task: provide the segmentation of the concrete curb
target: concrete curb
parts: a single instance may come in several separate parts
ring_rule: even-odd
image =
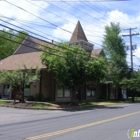
[[[39,110],[64,110],[65,111],[72,110],[70,111],[75,110],[79,110],[90,109],[103,108],[108,107],[112,105],[115,105],[115,103],[110,103],[112,104],[105,104],[91,105],[87,105],[75,106],[61,107],[58,105],[54,106],[54,109],[53,107],[51,108],[52,107],[48,108],[38,108],[30,107],[16,106],[4,104],[0,104],[0,107],[6,107],[13,108],[24,109]],[[35,102],[29,101],[26,103],[41,103],[48,104],[50,103],[42,102]],[[7,101],[9,101],[8,99]],[[123,102],[122,104],[124,104]]]
[[[0,105],[0,107],[14,108],[22,109],[26,109],[39,110],[65,110],[63,111],[72,110],[77,110],[82,109],[93,108],[97,108],[106,107],[104,106],[96,106],[98,105],[94,106],[96,105],[92,106],[94,105],[90,105],[75,107],[61,108],[40,108],[26,107],[16,107],[8,105]]]

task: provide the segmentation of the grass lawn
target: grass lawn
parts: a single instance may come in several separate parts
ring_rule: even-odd
[[[135,97],[136,102],[137,101],[140,101],[140,97]]]
[[[92,105],[94,106],[103,105],[119,104],[122,104],[126,102],[124,101],[115,101],[111,100],[113,101],[109,100],[101,100],[103,101],[99,100],[101,101],[77,101],[73,103],[68,102],[60,103],[53,103],[56,104],[62,107],[76,106]]]
[[[108,100],[104,100],[102,101],[80,101],[79,104],[82,105],[102,105],[115,104],[121,104],[125,102],[123,101],[114,101]]]
[[[37,102],[31,103],[27,103],[29,102],[22,103],[18,102],[14,103],[14,101],[2,100],[0,100],[0,105],[7,105],[5,106],[9,105],[15,107],[22,107],[20,108],[24,107],[23,108],[29,107],[34,108],[43,108],[41,109],[46,108],[53,108],[56,107],[52,105],[54,104],[51,104],[47,103],[49,104],[45,103],[35,103]]]
[[[32,103],[33,107],[36,108],[43,108],[41,109],[46,108],[54,108],[56,107],[51,104],[38,103]]]
[[[11,101],[8,101],[0,100],[0,105],[5,105],[11,103]]]
[[[96,101],[79,101],[79,105],[97,105],[99,103]]]
[[[73,106],[77,107],[80,106],[86,106],[87,108],[87,105],[90,105],[94,107],[98,106],[102,107],[100,106],[108,106],[118,104],[124,104],[130,102],[131,102],[131,97],[130,97],[125,101],[110,100],[106,100],[92,101],[76,101],[72,103],[70,102],[41,102],[43,103],[39,102],[34,102],[34,101],[22,103],[15,103],[12,101],[4,100],[0,100],[0,105],[3,105],[11,107],[29,108],[44,109],[50,109],[65,108],[69,108],[69,107],[71,108]],[[140,97],[135,97],[135,101],[137,102],[140,101]]]
[[[140,97],[134,97],[135,102],[140,102]],[[125,101],[131,102],[132,101],[132,97],[127,97],[129,98]]]

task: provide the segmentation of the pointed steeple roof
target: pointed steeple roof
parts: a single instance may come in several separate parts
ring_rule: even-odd
[[[87,38],[86,37],[82,27],[79,21],[78,22],[73,33],[71,37],[70,42],[74,42],[79,40],[83,40],[88,42]]]

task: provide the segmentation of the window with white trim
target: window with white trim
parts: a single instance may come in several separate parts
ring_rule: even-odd
[[[28,87],[27,85],[24,89],[24,96],[30,96],[30,84]]]
[[[57,85],[57,97],[60,98],[66,98],[70,97],[70,89],[69,88],[64,86],[65,85]]]
[[[96,90],[94,86],[87,86],[87,93],[86,91],[87,97],[95,97]]]
[[[9,96],[10,91],[9,90],[9,85],[4,85],[4,92],[3,92],[5,96]]]

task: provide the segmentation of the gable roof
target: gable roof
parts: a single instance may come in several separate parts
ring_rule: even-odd
[[[0,61],[0,71],[5,70],[13,70],[22,69],[20,70],[24,69],[24,65],[26,65],[27,69],[30,69],[32,66],[32,69],[36,69],[36,67],[41,68],[39,69],[44,69],[47,67],[45,66],[41,63],[40,55],[44,52],[38,51],[40,52],[33,52],[20,54],[12,55]],[[103,53],[103,49],[95,49],[97,50],[92,50],[91,53],[91,57],[96,57],[97,55],[104,56],[105,56],[104,51]]]
[[[79,40],[83,40],[88,42],[87,38],[86,37],[82,27],[79,21],[78,22],[75,28],[73,33],[69,42],[74,42]]]
[[[91,51],[91,57],[97,57],[95,56],[99,55],[104,57],[105,55],[103,49],[102,48],[100,49],[96,49]]]
[[[20,70],[24,69],[24,66],[23,65],[25,64],[28,70],[29,69],[32,67],[32,69],[36,69],[36,67],[41,68],[39,69],[46,68],[46,66],[42,65],[40,58],[41,53],[42,54],[41,50],[40,52],[34,52],[26,53],[22,54],[12,55],[0,61],[0,71],[3,70],[11,70],[22,69]]]
[[[36,52],[40,52],[40,50],[35,49],[39,46],[49,44],[49,46],[53,46],[54,45],[50,42],[45,41],[31,36],[27,36],[23,41],[21,44],[16,50],[13,54],[15,54],[13,55],[25,53]]]

